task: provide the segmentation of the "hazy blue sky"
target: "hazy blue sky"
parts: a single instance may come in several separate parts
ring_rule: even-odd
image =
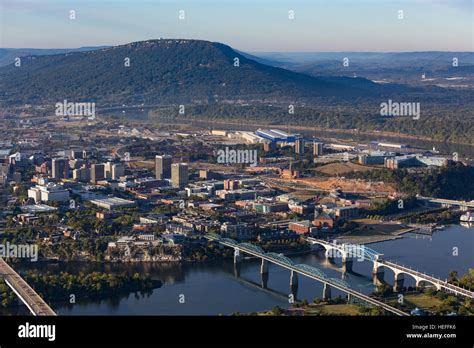
[[[0,0],[0,47],[68,48],[84,46],[112,45],[161,37],[199,39],[222,42],[244,51],[414,51],[438,50],[473,51],[473,0],[258,0],[53,0]],[[69,10],[76,10],[76,20],[69,19]],[[185,20],[178,18],[179,10],[185,10]],[[288,19],[289,10],[294,10],[294,20]],[[404,19],[398,19],[399,10],[403,11]]]

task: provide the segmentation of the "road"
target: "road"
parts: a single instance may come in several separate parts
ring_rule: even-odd
[[[0,257],[0,276],[4,279],[7,284],[15,293],[21,300],[29,309],[33,315],[38,316],[55,316],[56,314],[46,302],[30,287],[28,283],[21,278],[17,272],[12,268]]]

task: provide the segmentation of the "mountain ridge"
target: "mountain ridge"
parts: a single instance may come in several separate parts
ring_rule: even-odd
[[[111,105],[115,100],[125,103],[161,103],[216,102],[220,100],[249,101],[310,102],[312,98],[324,97],[347,98],[377,95],[391,88],[379,86],[367,80],[344,77],[313,77],[305,74],[263,64],[248,58],[226,44],[201,40],[175,39],[155,39],[135,42],[88,51],[78,51],[48,55],[23,57],[21,67],[15,67],[13,64],[0,68],[0,92],[4,95],[6,103],[12,104],[56,102],[65,99],[75,99],[95,101]],[[126,67],[124,63],[125,58],[130,58],[130,66]]]

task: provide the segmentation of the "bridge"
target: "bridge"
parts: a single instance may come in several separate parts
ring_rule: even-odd
[[[418,287],[425,283],[432,285],[438,290],[449,292],[462,296],[474,298],[474,292],[464,288],[452,284],[444,280],[426,274],[406,266],[400,265],[394,262],[383,259],[383,255],[364,245],[350,244],[338,244],[334,242],[330,242],[306,236],[306,240],[312,244],[316,244],[322,246],[325,250],[325,255],[329,258],[340,257],[342,260],[343,268],[347,271],[352,269],[353,261],[356,259],[360,261],[369,261],[373,263],[373,273],[376,284],[383,281],[384,269],[389,269],[394,272],[394,290],[397,291],[403,287],[404,278],[405,274],[415,279],[416,285]]]
[[[56,314],[51,308],[29,285],[20,275],[16,272],[0,257],[0,276],[4,278],[5,282],[13,291],[28,308],[34,316],[55,316]]]
[[[469,201],[454,200],[435,198],[429,197],[417,196],[417,199],[423,201],[428,202],[434,204],[440,205],[445,208],[458,207],[463,211],[467,211],[469,209],[474,209],[474,201],[467,202]]]
[[[389,312],[399,316],[407,316],[408,314],[383,302],[351,289],[349,285],[343,280],[334,278],[330,278],[319,269],[315,267],[304,264],[296,264],[290,259],[281,254],[272,253],[270,252],[266,253],[258,246],[248,243],[241,243],[229,238],[223,238],[217,234],[210,233],[203,236],[209,240],[234,249],[234,264],[239,264],[242,257],[241,253],[245,253],[256,257],[262,260],[261,266],[262,284],[265,289],[268,278],[268,264],[272,263],[287,269],[291,271],[290,278],[290,286],[292,290],[297,287],[299,274],[318,281],[324,284],[323,293],[323,299],[331,297],[331,288],[337,289],[347,294],[349,300],[353,297],[367,303],[384,309]]]

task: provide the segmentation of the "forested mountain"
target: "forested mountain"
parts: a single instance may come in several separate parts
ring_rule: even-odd
[[[348,99],[356,97],[375,96],[402,88],[397,86],[381,86],[364,79],[332,77],[320,78],[262,64],[247,58],[224,44],[195,40],[170,40],[166,39],[137,42],[119,46],[84,52],[73,52],[44,56],[31,56],[22,58],[21,67],[10,65],[0,69],[0,91],[4,96],[3,100],[8,104],[33,104],[54,103],[65,99],[95,101],[102,105],[115,105],[119,103],[139,103],[152,104],[163,103],[212,102],[226,100],[293,102],[311,102],[314,97],[332,97]]]

